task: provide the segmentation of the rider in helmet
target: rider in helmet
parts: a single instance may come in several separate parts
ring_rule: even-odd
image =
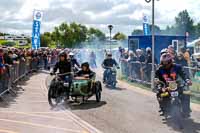
[[[191,80],[190,80],[188,75],[186,75],[181,65],[173,64],[173,57],[168,53],[162,53],[161,57],[160,58],[160,65],[158,69],[157,69],[155,74],[155,78],[157,78],[161,81],[166,84],[166,88],[167,86],[167,81],[176,81],[179,77],[183,79],[189,85],[193,84],[192,83]],[[190,105],[183,105],[183,113],[184,111],[186,115],[189,115],[190,111]],[[182,103],[185,104],[185,103],[188,104],[188,98],[184,99],[182,99]],[[160,95],[162,92],[162,90],[158,90],[157,96],[159,100]],[[160,106],[161,110],[162,111],[163,111],[162,102],[163,101],[159,101]]]
[[[107,69],[115,66],[119,69],[119,66],[115,59],[112,58],[112,53],[110,52],[107,53],[107,58],[105,59],[104,60],[102,64],[102,67],[105,69],[103,77],[103,80],[104,84],[107,76],[108,71],[107,73]]]
[[[81,70],[77,72],[79,73],[75,74],[80,77],[83,77],[87,79],[92,79],[95,75],[96,74],[92,71],[91,70],[88,62],[86,62],[81,65]]]
[[[72,68],[71,61],[70,63],[67,59],[67,54],[65,52],[61,52],[60,54],[59,52],[59,60],[56,64],[53,69],[53,73],[50,74],[56,73],[59,68],[59,73],[62,74],[71,72],[71,66]]]
[[[71,52],[69,53],[69,57],[73,67],[74,68],[77,66],[79,69],[81,67],[77,60],[74,56],[74,54],[75,53]]]

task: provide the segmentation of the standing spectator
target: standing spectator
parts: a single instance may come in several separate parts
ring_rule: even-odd
[[[185,53],[184,51],[183,55],[188,64],[189,65],[191,61],[190,58],[190,53],[188,48],[186,51],[185,49]]]
[[[143,67],[142,68],[144,61],[145,63],[145,57],[141,49],[137,49],[136,52],[137,56],[137,60],[138,64],[136,65],[137,69],[138,67],[139,73],[137,73],[138,76],[137,77],[141,80],[143,81],[144,80],[144,76]]]
[[[175,63],[183,66],[188,66],[187,61],[184,57],[183,53],[179,52],[181,53],[178,53],[176,58],[175,59]]]
[[[136,54],[134,52],[130,51],[129,54],[129,58],[127,59],[129,71],[128,70],[129,74],[128,72],[129,78],[131,80],[135,79],[135,74],[133,70],[134,70],[133,66],[133,62],[136,62],[137,58],[136,59]]]
[[[174,60],[175,60],[176,54],[176,52],[173,45],[169,45],[168,48],[168,52],[171,56],[173,59]]]
[[[137,59],[138,62],[143,63],[145,62],[145,57],[141,49],[137,49],[136,51]]]
[[[178,53],[176,59],[175,58],[175,63],[180,65],[184,67],[187,67],[188,65],[187,61],[184,57],[183,53],[179,52],[181,53]],[[189,73],[189,69],[188,68],[184,68],[184,70],[188,77],[190,76]]]
[[[5,64],[12,65],[14,64],[13,57],[13,52],[12,51],[8,51],[8,53],[5,53],[4,56]]]
[[[3,49],[0,48],[0,75],[2,75],[4,73],[5,69],[5,64],[3,54],[4,56]]]

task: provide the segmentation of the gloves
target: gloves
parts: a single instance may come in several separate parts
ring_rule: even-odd
[[[50,73],[51,77],[52,76],[56,74],[53,72]]]
[[[186,82],[188,86],[192,86],[192,81],[189,79],[187,79]]]

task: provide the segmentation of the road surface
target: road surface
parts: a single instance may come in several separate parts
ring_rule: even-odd
[[[186,120],[184,123],[185,127],[184,130],[180,130],[177,126],[175,126],[168,122],[163,123],[162,119],[158,112],[158,104],[154,94],[145,90],[132,86],[124,82],[120,81],[117,86],[117,89],[112,89],[106,88],[103,84],[102,102],[98,103],[95,102],[95,96],[87,103],[82,105],[69,105],[65,107],[81,118],[89,123],[93,126],[105,133],[162,133],[160,132],[167,133],[200,133],[200,109],[198,105],[192,113],[191,119]]]
[[[195,109],[192,113],[192,117],[185,122],[185,129],[181,131],[174,126],[170,124],[170,122],[163,123],[162,119],[159,115],[157,102],[153,93],[131,86],[124,82],[119,81],[117,89],[114,90],[103,87],[102,102],[98,103],[95,102],[95,98],[93,98],[85,104],[81,105],[64,104],[53,109],[48,105],[47,98],[47,90],[46,86],[50,81],[51,77],[45,73],[41,73],[32,76],[29,80],[21,82],[20,87],[16,96],[4,97],[8,104],[2,103],[0,105],[0,133],[48,133],[97,133],[101,132],[106,133],[180,133],[200,133],[200,110],[199,106],[195,106]]]

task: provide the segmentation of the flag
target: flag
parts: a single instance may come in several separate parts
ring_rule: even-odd
[[[43,12],[38,10],[34,10],[33,13],[33,22],[32,37],[32,49],[36,49],[40,48],[40,29],[41,23],[43,16]]]

